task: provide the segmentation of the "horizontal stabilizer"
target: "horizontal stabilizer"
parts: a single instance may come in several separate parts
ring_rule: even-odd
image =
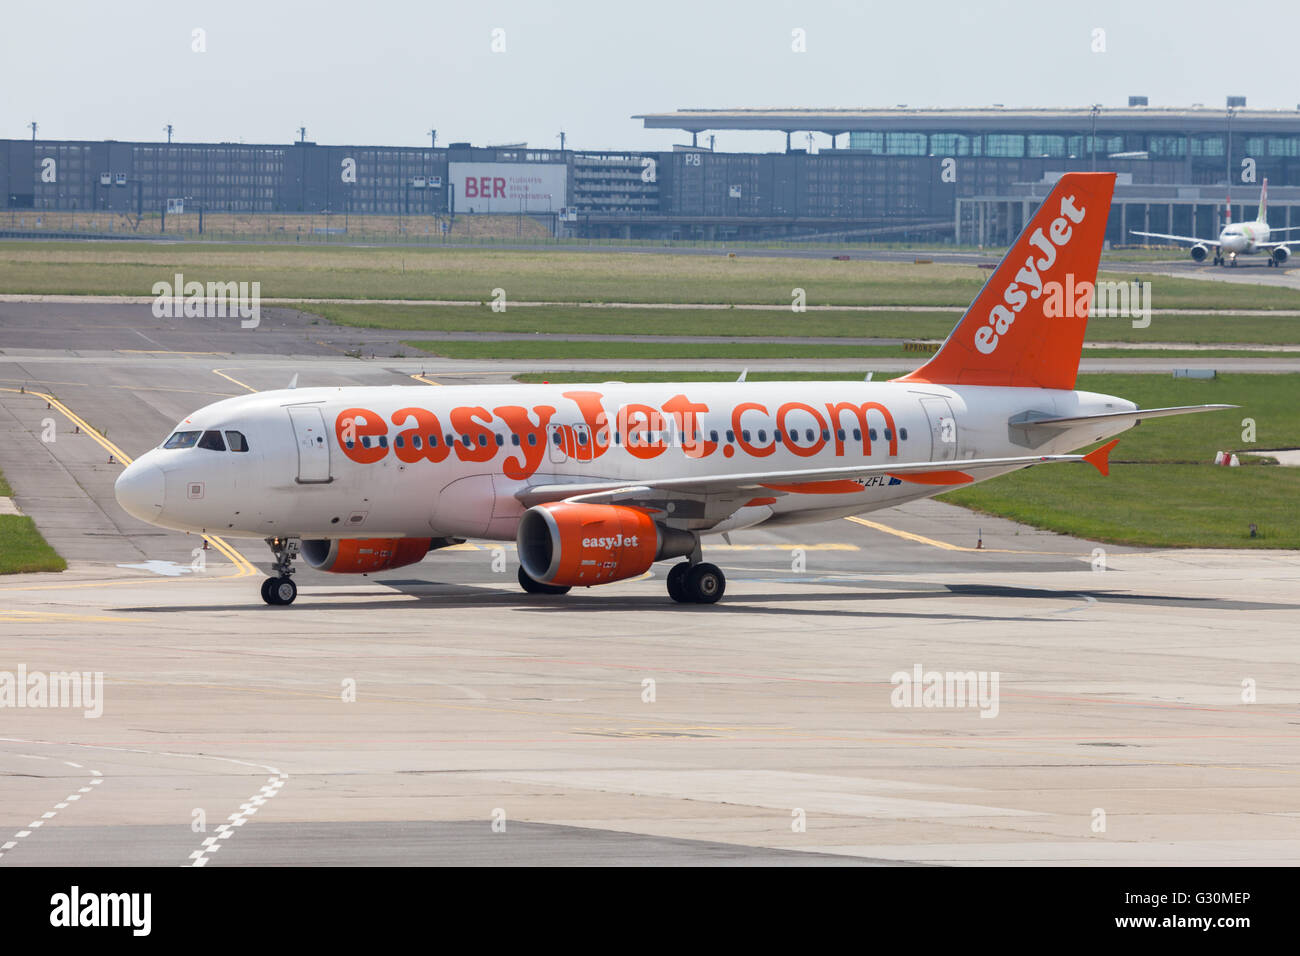
[[[1012,423],[1017,427],[1050,426],[1068,426],[1093,422],[1132,419],[1139,421],[1150,418],[1155,418],[1235,408],[1240,406],[1224,404],[1207,404],[1202,405],[1156,408],[1068,417],[1060,417],[1022,420]]]

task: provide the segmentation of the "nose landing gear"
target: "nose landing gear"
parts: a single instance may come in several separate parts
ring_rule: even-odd
[[[274,575],[265,579],[261,586],[261,597],[268,605],[290,605],[297,597],[297,587],[291,577],[294,572],[292,563],[298,555],[300,542],[296,539],[267,538],[266,542],[271,549],[275,558],[273,569]]]

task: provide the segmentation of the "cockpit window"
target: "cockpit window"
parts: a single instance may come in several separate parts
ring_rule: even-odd
[[[225,433],[226,440],[230,451],[237,452],[246,452],[249,450],[248,445],[242,433],[238,431],[228,430]]]
[[[178,431],[168,438],[162,447],[166,449],[188,448],[193,447],[199,439],[201,432],[197,431]]]
[[[204,431],[198,442],[198,447],[205,449],[219,451],[225,451],[226,447],[219,431],[215,430]]]

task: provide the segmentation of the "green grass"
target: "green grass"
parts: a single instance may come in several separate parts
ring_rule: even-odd
[[[975,266],[834,260],[830,257],[800,258],[533,250],[331,247],[260,244],[73,243],[0,241],[0,292],[18,293],[151,295],[153,284],[181,271],[188,281],[260,281],[263,298],[359,298],[491,300],[493,288],[504,288],[509,301],[783,304],[791,302],[792,288],[804,288],[810,305],[861,305],[967,306],[988,274]],[[1282,288],[1154,277],[1153,294],[1158,308],[1300,308],[1300,292]],[[1127,274],[1102,277],[1128,281],[1139,277]]]
[[[1300,469],[1275,467],[1217,468],[1211,465],[1115,464],[1107,478],[1084,466],[1046,466],[1027,469],[963,490],[942,495],[939,499],[1037,527],[1100,542],[1151,547],[1260,548],[1300,549],[1300,527],[1296,520],[1296,503],[1300,498]],[[1249,538],[1249,524],[1257,523],[1259,538]]]
[[[489,306],[364,305],[350,304],[308,305],[307,310],[339,325],[430,332],[489,332],[528,335],[537,333],[566,334],[762,337],[781,336],[829,337],[943,338],[950,332],[960,315],[956,312],[903,312],[817,311],[796,314],[786,310],[683,308],[587,308],[572,306],[509,307],[506,312],[493,312]]]
[[[506,312],[493,312],[489,306],[358,304],[306,305],[308,311],[340,325],[426,332],[487,332],[529,335],[537,333],[570,334],[755,337],[794,336],[827,338],[944,339],[956,324],[960,313],[931,311],[818,311],[795,314],[786,310],[726,309],[585,308],[574,306],[509,307]],[[1246,316],[1190,315],[1154,315],[1148,328],[1134,329],[1129,318],[1090,318],[1087,341],[1095,342],[1218,344],[1300,344],[1300,317],[1258,313]]]
[[[60,571],[66,570],[66,561],[53,550],[43,538],[30,517],[21,515],[0,515],[0,574]],[[0,497],[13,497],[13,489],[0,471]]]
[[[905,354],[896,346],[864,346],[810,345],[758,342],[736,343],[662,343],[556,340],[473,341],[403,341],[404,345],[451,359],[526,359],[549,360],[624,359],[636,360],[713,358],[736,359],[879,358]],[[920,353],[906,353],[916,356],[920,365],[926,356]]]
[[[536,340],[471,341],[403,341],[402,345],[451,359],[558,360],[614,359],[623,360],[680,359],[735,359],[884,358],[915,359],[918,366],[929,356],[925,353],[905,350],[901,345],[868,346],[864,345],[800,344],[754,342],[728,343],[702,342],[635,342],[540,339]],[[1152,350],[1108,348],[1087,350],[1086,356],[1093,358],[1122,358],[1179,357],[1206,359],[1226,356],[1243,357],[1269,357],[1275,354],[1267,351],[1189,350],[1168,349],[1157,353]]]
[[[63,571],[67,568],[66,561],[49,546],[40,534],[31,518],[27,516],[0,515],[0,574],[6,574]]]
[[[1235,451],[1242,456],[1259,448],[1300,447],[1300,417],[1294,413],[1295,396],[1300,393],[1300,375],[1226,375],[1214,380],[1191,380],[1153,375],[1080,375],[1078,388],[1122,396],[1144,407],[1225,402],[1243,406],[1238,409],[1148,421],[1122,435],[1112,457],[1112,475],[1104,479],[1092,469],[1060,466],[1032,468],[944,495],[940,499],[1038,527],[1099,541],[1142,546],[1300,548],[1300,469],[1259,464],[1259,459],[1243,458],[1243,467],[1232,469],[1212,465],[1216,451]],[[1257,441],[1252,444],[1243,440],[1243,420],[1247,417],[1255,421]],[[1249,538],[1248,525],[1256,522],[1261,537]]]

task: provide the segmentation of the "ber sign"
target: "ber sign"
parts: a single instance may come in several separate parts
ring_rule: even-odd
[[[457,213],[507,213],[528,212],[556,212],[566,205],[567,165],[560,163],[449,163],[449,179],[455,190],[455,209]]]

